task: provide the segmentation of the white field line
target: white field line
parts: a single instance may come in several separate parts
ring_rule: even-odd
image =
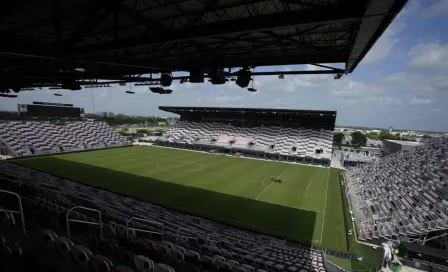
[[[313,180],[310,180],[308,185],[307,188],[305,195],[308,196],[308,192],[310,185],[312,181]]]
[[[148,176],[151,175],[161,172],[177,168],[187,165],[195,163],[199,163],[197,162],[202,161],[210,159],[208,156],[207,158],[202,160],[196,161],[191,161],[188,163],[183,164],[176,166],[165,169],[160,169],[158,165],[157,166],[160,170],[147,174]]]
[[[273,186],[271,185],[275,183],[274,182],[270,182],[272,183],[266,187],[255,199],[255,200],[259,200],[258,199],[266,190],[270,188],[270,186]],[[276,178],[279,178],[283,175],[286,170],[285,170]],[[263,183],[264,178],[262,181]]]
[[[265,185],[264,181],[270,177],[266,177],[261,180],[262,185],[266,187],[270,185]]]
[[[330,173],[330,167],[328,170],[327,181],[326,192],[325,199],[325,203],[323,215],[323,220],[322,224],[321,237],[320,242],[322,242],[323,234],[324,230],[326,210],[327,204],[328,188],[329,177]]]
[[[201,166],[200,167],[199,169],[190,169],[184,171],[199,171],[203,169],[204,168],[204,164],[203,164],[196,162],[194,163],[196,163]]]

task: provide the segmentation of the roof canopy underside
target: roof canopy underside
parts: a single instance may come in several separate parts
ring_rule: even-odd
[[[0,2],[0,33],[3,41],[0,45],[0,77],[17,77],[34,82],[47,82],[65,79],[117,79],[127,75],[144,74],[163,71],[188,71],[194,68],[205,69],[216,68],[323,63],[345,63],[345,72],[351,73],[408,0],[203,0],[59,0],[18,0]]]
[[[337,112],[335,111],[306,110],[280,109],[256,108],[239,108],[217,107],[188,107],[166,106],[160,106],[159,109],[165,111],[181,115],[185,113],[194,113],[201,114],[201,113],[209,115],[217,114],[222,115],[222,114],[227,115],[273,115],[294,116],[298,115],[303,116],[320,116],[331,117],[335,119]]]

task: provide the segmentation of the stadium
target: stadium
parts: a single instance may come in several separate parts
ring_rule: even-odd
[[[50,271],[135,272],[152,271],[321,272],[393,270],[403,265],[427,271],[447,269],[446,242],[448,210],[446,185],[448,174],[447,158],[448,138],[441,138],[373,160],[359,156],[357,163],[347,163],[350,157],[337,152],[334,145],[334,134],[338,111],[320,110],[229,107],[159,106],[160,110],[179,118],[151,143],[135,141],[123,135],[107,122],[90,119],[76,101],[57,103],[36,101],[28,104],[18,102],[15,118],[2,117],[0,123],[0,271]],[[40,1],[32,0],[22,4],[1,4],[7,23],[0,29],[10,36],[9,43],[1,44],[0,59],[5,66],[0,73],[0,94],[3,99],[16,99],[22,92],[51,89],[76,91],[86,88],[107,88],[115,84],[130,89],[123,95],[133,95],[132,86],[147,86],[154,95],[177,95],[170,87],[173,81],[218,85],[231,84],[255,93],[254,77],[311,74],[333,74],[335,81],[353,71],[407,2],[399,0],[369,1],[223,1],[97,1],[93,2],[66,0],[42,6]],[[308,64],[318,68],[312,70],[254,72],[256,66]],[[318,63],[345,63],[344,69]]]

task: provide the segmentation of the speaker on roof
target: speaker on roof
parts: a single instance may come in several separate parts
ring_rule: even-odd
[[[190,71],[189,82],[194,83],[204,83],[204,74],[201,70],[197,69],[193,69]]]
[[[223,69],[212,69],[209,75],[211,79],[212,84],[217,85],[225,84],[227,80],[226,79],[225,73]]]
[[[250,70],[242,68],[239,72],[238,70],[236,83],[239,87],[244,88],[245,88],[249,85],[251,78],[251,76],[252,74]]]
[[[170,75],[172,74],[167,73],[163,73],[162,72],[160,81],[162,86],[166,87],[170,86],[173,80],[172,76]]]

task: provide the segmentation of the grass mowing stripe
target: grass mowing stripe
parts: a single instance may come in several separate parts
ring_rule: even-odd
[[[267,234],[276,235],[301,242],[308,242],[322,240],[322,228],[326,232],[321,245],[336,250],[344,250],[325,238],[336,235],[335,228],[323,227],[324,220],[322,211],[326,212],[325,221],[329,227],[332,210],[325,211],[325,202],[333,193],[327,177],[329,169],[276,162],[249,159],[172,149],[152,147],[127,148],[78,153],[19,160],[16,163],[80,182],[95,186],[204,217],[236,225],[240,227],[247,227]],[[265,183],[270,187],[269,191],[261,182],[264,178],[277,175],[283,179],[281,184]],[[310,179],[313,184],[309,186],[308,197],[306,193]],[[255,200],[262,190],[264,194]],[[329,201],[328,206],[333,206]]]

